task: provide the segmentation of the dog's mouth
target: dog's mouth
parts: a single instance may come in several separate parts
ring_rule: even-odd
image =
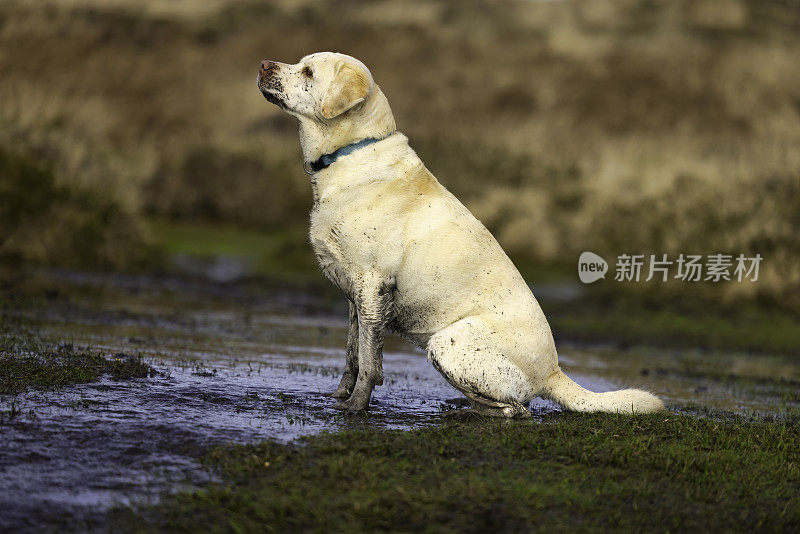
[[[282,100],[281,95],[284,90],[280,81],[271,76],[265,76],[260,73],[257,79],[259,89],[267,101],[268,101],[278,106],[282,109],[287,109],[286,103]]]
[[[286,104],[278,95],[274,94],[262,89],[262,93],[266,100],[278,106],[282,109],[286,109]]]

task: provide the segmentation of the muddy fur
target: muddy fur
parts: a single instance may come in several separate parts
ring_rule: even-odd
[[[549,324],[524,279],[487,229],[435,179],[408,144],[408,139],[398,131],[388,102],[365,65],[351,57],[334,53],[311,54],[295,65],[264,61],[257,82],[266,98],[300,120],[300,141],[306,164],[362,139],[373,138],[381,140],[352,152],[311,175],[314,203],[311,215],[310,239],[322,271],[351,301],[346,370],[334,395],[343,410],[366,410],[374,387],[382,383],[382,350],[384,330],[391,329],[427,350],[429,359],[446,380],[471,400],[475,411],[488,416],[519,417],[528,412],[523,405],[538,395],[552,399],[573,411],[648,412],[663,408],[660,399],[639,389],[597,394],[583,389],[561,372]]]

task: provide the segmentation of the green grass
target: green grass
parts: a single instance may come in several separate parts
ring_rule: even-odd
[[[0,332],[0,395],[15,395],[31,389],[58,389],[72,384],[92,382],[107,374],[116,380],[150,377],[155,371],[139,357],[119,354],[106,358],[102,352],[79,348],[70,343],[51,344],[37,340],[35,336],[23,330]]]
[[[710,305],[706,309],[690,311],[677,310],[666,304],[661,308],[643,305],[633,306],[628,303],[602,305],[588,299],[567,303],[542,303],[557,338],[573,341],[588,342],[610,342],[622,347],[637,345],[698,348],[703,350],[748,351],[797,357],[800,352],[800,320],[793,314],[769,308],[760,309],[750,306],[746,310],[730,313]]]
[[[178,222],[160,219],[150,221],[149,225],[157,243],[168,256],[184,255],[200,260],[218,257],[230,257],[239,259],[245,263],[252,274],[294,282],[311,282],[321,279],[322,275],[318,271],[305,231],[272,232],[243,229],[227,225],[214,225]]]
[[[263,254],[270,254],[276,251],[282,242],[282,236],[276,233],[268,233],[223,226],[214,226],[162,221],[150,222],[152,230],[168,253],[205,256],[216,255],[225,255],[247,257],[257,257]]]
[[[441,426],[414,431],[357,431],[311,437],[291,446],[271,443],[217,449],[206,458],[209,467],[218,471],[222,481],[201,490],[168,496],[158,506],[122,512],[126,528],[133,531],[206,532],[280,532],[303,531],[353,532],[390,531],[404,532],[625,531],[747,531],[789,531],[800,527],[800,420],[796,416],[783,421],[755,421],[719,414],[712,418],[670,413],[636,417],[555,413],[538,420],[515,422],[480,419],[444,422]]]

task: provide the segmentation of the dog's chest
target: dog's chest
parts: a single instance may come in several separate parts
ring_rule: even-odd
[[[353,293],[353,275],[348,268],[342,245],[341,225],[330,211],[315,205],[312,211],[309,232],[310,241],[321,270],[344,294],[352,299]]]

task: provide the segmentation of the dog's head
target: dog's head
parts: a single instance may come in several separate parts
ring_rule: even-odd
[[[295,65],[263,60],[258,77],[258,87],[267,100],[293,114],[329,121],[338,117],[365,101],[374,87],[372,75],[365,65],[356,59],[342,54],[327,52],[308,55]]]
[[[267,100],[298,118],[301,124],[301,141],[307,157],[326,152],[355,140],[371,137],[383,137],[395,131],[394,119],[385,97],[365,65],[355,58],[339,53],[323,52],[308,55],[295,64],[288,64],[267,60],[262,61],[258,76],[258,87]]]

